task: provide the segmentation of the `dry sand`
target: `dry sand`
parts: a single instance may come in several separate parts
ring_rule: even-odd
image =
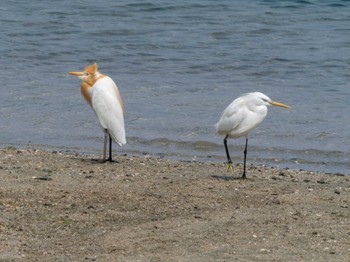
[[[142,157],[118,156],[113,163],[101,163],[98,156],[70,155],[53,152],[8,148],[0,150],[0,177],[1,181],[0,196],[0,261],[7,261],[350,261],[350,177],[291,170],[249,166],[247,180],[238,179],[242,166],[235,166],[238,175],[234,177],[225,171],[225,164],[183,162]]]

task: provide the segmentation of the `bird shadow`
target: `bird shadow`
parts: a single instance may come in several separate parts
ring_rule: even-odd
[[[86,159],[87,158],[83,158],[81,159],[80,160],[80,161],[85,163],[100,164],[116,163],[119,163],[119,161],[113,160],[105,160],[92,158]]]
[[[231,175],[229,176],[225,176],[213,175],[209,177],[219,180],[228,181],[246,181],[246,178],[242,178],[241,176],[238,176],[240,177]]]

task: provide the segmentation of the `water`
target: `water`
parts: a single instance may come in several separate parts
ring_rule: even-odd
[[[216,136],[213,127],[224,109],[234,98],[248,91],[261,91],[273,99],[289,105],[294,109],[271,108],[263,124],[251,135],[248,159],[250,163],[336,173],[349,174],[350,144],[349,98],[350,94],[350,2],[338,0],[330,1],[192,1],[67,1],[51,2],[35,0],[8,1],[0,3],[1,34],[0,38],[1,66],[0,146],[36,147],[57,148],[68,151],[100,153],[103,134],[93,113],[80,95],[80,82],[66,72],[79,70],[93,62],[98,62],[101,72],[112,77],[119,86],[126,108],[125,118],[128,144],[124,147],[115,149],[116,153],[143,154],[186,160],[225,162],[225,154],[221,138]],[[242,162],[244,139],[229,141],[233,161]]]

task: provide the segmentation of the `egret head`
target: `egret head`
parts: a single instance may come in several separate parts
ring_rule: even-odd
[[[80,72],[71,72],[67,73],[76,76],[82,80],[84,82],[90,82],[97,78],[99,75],[98,69],[98,65],[95,63],[85,68],[84,71]]]
[[[285,108],[290,108],[290,107],[282,103],[271,100],[269,97],[264,94],[260,92],[253,92],[255,93],[250,93],[246,96],[258,106],[258,105],[262,105],[271,106],[269,105],[277,106]]]

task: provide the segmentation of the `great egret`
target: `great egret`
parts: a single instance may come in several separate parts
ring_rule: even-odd
[[[289,108],[289,106],[278,102],[272,101],[269,97],[262,93],[258,92],[254,92],[250,93],[247,93],[236,99],[224,110],[220,119],[215,126],[217,134],[225,136],[223,142],[224,144],[228,162],[227,171],[233,170],[232,162],[227,145],[227,138],[234,138],[245,137],[246,141],[244,153],[244,166],[242,178],[246,178],[246,161],[248,138],[249,133],[259,125],[263,121],[267,114],[267,106],[271,105]]]
[[[69,72],[69,74],[79,77],[82,81],[81,88],[81,92],[83,96],[96,113],[100,124],[104,131],[104,136],[103,161],[112,161],[112,139],[120,146],[126,143],[124,121],[124,107],[120,93],[114,81],[109,77],[99,73],[97,64],[95,63],[85,68],[83,72]],[[106,160],[106,151],[108,136],[109,138],[109,158]]]

